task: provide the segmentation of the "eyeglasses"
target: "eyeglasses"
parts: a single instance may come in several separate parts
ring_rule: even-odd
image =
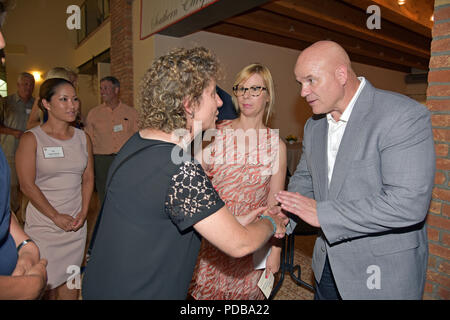
[[[263,90],[267,90],[267,88],[266,87],[256,86],[252,86],[249,88],[247,88],[240,86],[237,85],[233,87],[233,93],[234,93],[236,97],[244,96],[247,91],[248,90],[253,97],[258,97],[261,93]]]

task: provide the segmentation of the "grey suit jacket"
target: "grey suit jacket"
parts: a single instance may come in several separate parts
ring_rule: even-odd
[[[303,154],[295,172],[290,181],[288,190],[316,199],[318,216],[321,227],[314,249],[312,265],[316,280],[320,281],[327,253],[338,289],[343,299],[421,299],[425,282],[428,252],[426,228],[424,222],[428,209],[434,182],[435,164],[435,152],[429,112],[424,106],[405,96],[375,88],[367,81],[357,100],[349,120],[337,155],[331,183],[328,188],[327,167],[327,135],[328,125],[326,117],[310,118],[304,127]]]

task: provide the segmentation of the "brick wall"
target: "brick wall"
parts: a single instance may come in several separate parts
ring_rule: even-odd
[[[431,47],[431,57],[429,67],[427,98],[427,106],[432,114],[432,122],[437,159],[436,164],[435,186],[433,191],[431,203],[427,220],[429,243],[429,257],[426,286],[424,295],[424,299],[437,299],[450,300],[450,294],[450,165],[449,147],[450,141],[450,0],[435,0],[433,36]]]
[[[121,101],[130,106],[133,106],[133,55],[132,32],[132,1],[128,0],[110,0],[111,40],[111,48],[110,52],[111,58],[111,75],[115,76],[121,83]]]

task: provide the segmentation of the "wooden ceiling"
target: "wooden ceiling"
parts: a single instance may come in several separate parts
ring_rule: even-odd
[[[431,40],[431,30],[434,22],[430,20],[434,10],[434,0],[406,0],[405,5],[399,5],[397,0],[279,0],[268,2],[242,14],[227,19],[204,29],[206,31],[275,45],[300,50],[319,40],[329,39],[340,43],[347,51],[353,61],[409,73],[413,69],[428,70]],[[374,12],[366,13],[367,8],[371,5],[376,5],[380,8],[381,16],[380,29],[369,30],[366,23]]]

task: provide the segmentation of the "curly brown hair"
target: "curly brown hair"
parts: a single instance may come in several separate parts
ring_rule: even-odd
[[[183,103],[187,98],[191,103],[198,104],[203,92],[203,91],[209,84],[211,80],[216,80],[219,75],[219,64],[214,54],[209,50],[203,47],[196,47],[191,49],[180,48],[172,50],[167,54],[155,60],[150,68],[145,74],[142,80],[140,90],[140,102],[139,119],[138,124],[140,129],[144,129],[149,128],[161,130],[167,133],[186,127],[186,117]]]

